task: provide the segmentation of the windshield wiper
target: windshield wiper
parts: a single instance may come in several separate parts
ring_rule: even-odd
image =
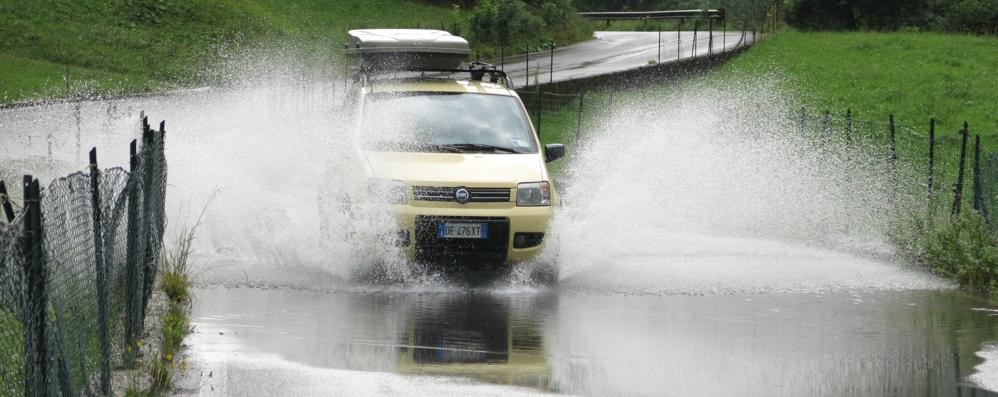
[[[415,143],[409,142],[385,141],[378,141],[369,144],[366,146],[378,151],[397,151],[410,152],[433,151],[437,151],[453,153],[464,153],[466,150],[448,145],[442,145]]]
[[[513,148],[485,144],[469,143],[462,143],[460,144],[456,144],[436,145],[442,148],[451,148],[463,151],[463,152],[476,151],[489,151],[519,154],[523,153]]]

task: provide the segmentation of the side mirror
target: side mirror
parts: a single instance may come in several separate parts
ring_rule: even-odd
[[[548,144],[544,145],[544,154],[546,162],[551,162],[563,157],[565,154],[565,148],[563,144],[556,143],[552,144]]]

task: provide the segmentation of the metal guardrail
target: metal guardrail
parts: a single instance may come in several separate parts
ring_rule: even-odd
[[[726,16],[725,10],[723,9],[711,9],[705,10],[701,9],[681,10],[651,11],[627,12],[583,12],[577,14],[583,17],[592,20],[630,20],[653,19],[669,19],[706,18],[724,20]]]

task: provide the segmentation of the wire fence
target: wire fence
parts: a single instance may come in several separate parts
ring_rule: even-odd
[[[928,119],[923,126],[903,124],[890,115],[879,121],[856,118],[850,109],[844,113],[816,112],[801,108],[797,114],[787,118],[793,122],[785,128],[795,129],[802,156],[822,156],[839,162],[842,169],[885,175],[880,186],[888,203],[879,203],[878,207],[891,208],[918,216],[930,222],[942,222],[969,209],[981,215],[993,233],[998,233],[998,222],[991,221],[998,208],[998,152],[990,151],[980,135],[988,131],[975,131],[972,125],[966,123],[958,129],[939,129],[934,119]],[[518,90],[540,137],[546,141],[577,142],[589,128],[587,114],[603,104],[614,102],[614,91],[559,93],[543,91],[539,86]]]
[[[827,148],[839,148],[844,162],[865,162],[867,167],[876,167],[889,173],[888,197],[898,209],[923,214],[930,222],[942,216],[955,216],[969,208],[980,214],[994,230],[995,226],[990,217],[998,205],[998,154],[987,149],[978,134],[966,122],[957,131],[937,129],[935,119],[930,118],[923,127],[899,124],[892,115],[881,121],[855,119],[850,109],[843,114],[817,113],[802,108],[797,118],[801,133],[820,150]]]
[[[143,116],[141,149],[132,141],[129,170],[118,167],[101,170],[98,166],[96,149],[91,150],[89,169],[56,180],[43,190],[35,178],[24,175],[20,205],[9,195],[5,183],[0,183],[0,198],[6,222],[0,222],[0,395],[52,396],[109,395],[111,390],[111,370],[122,368],[135,368],[140,351],[145,311],[157,272],[165,222],[164,212],[167,171],[164,147],[164,123],[156,132]]]

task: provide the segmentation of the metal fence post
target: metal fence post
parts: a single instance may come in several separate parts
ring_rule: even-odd
[[[504,71],[505,55],[506,36],[505,31],[504,31],[500,33],[500,70]]]
[[[529,80],[530,69],[529,68],[529,48],[525,49],[525,83],[524,88],[529,87],[530,83]]]
[[[826,110],[822,117],[822,140],[821,142],[822,146],[829,144],[831,141],[831,131],[830,124],[831,118],[830,111]]]
[[[42,253],[42,229],[40,201],[40,190],[38,181],[29,175],[25,175],[23,181],[25,214],[24,225],[24,274],[26,282],[25,363],[26,395],[31,396],[41,396],[48,395],[48,357],[46,337],[47,309],[47,298],[45,289],[46,271]]]
[[[980,140],[980,136],[975,134],[974,156],[973,161],[973,208],[984,216],[984,210],[982,190],[981,170],[980,159],[981,151]]]
[[[852,128],[853,120],[851,110],[847,108],[846,120],[845,139],[846,137],[847,150],[851,146],[851,142]]]
[[[110,395],[110,379],[111,373],[110,364],[109,325],[110,320],[108,309],[110,305],[107,277],[107,268],[104,260],[102,220],[100,197],[100,172],[97,161],[97,151],[94,147],[89,154],[91,199],[94,235],[94,259],[96,275],[96,288],[98,296],[98,336],[100,347],[100,390],[103,395]]]
[[[80,101],[76,101],[74,108],[75,130],[75,151],[76,155],[75,157],[78,162],[80,160],[81,142],[82,125],[81,106]]]
[[[676,33],[677,31],[677,62],[681,57],[681,37],[682,25],[684,21],[682,18],[678,21]]]
[[[6,219],[8,223],[13,222],[15,215],[11,202],[9,200],[8,194],[5,183],[0,179],[0,206],[2,206]]]
[[[148,224],[147,255],[146,262],[143,307],[143,319],[145,312],[145,308],[153,290],[159,266],[158,261],[161,247],[163,228],[162,220],[164,216],[163,207],[165,198],[163,190],[166,164],[164,156],[165,142],[165,121],[160,121],[159,130],[150,132],[149,168],[150,180],[147,199],[149,204],[145,217],[150,220]]]
[[[553,85],[553,68],[554,56],[555,44],[552,42],[550,45],[550,52],[549,73],[549,85]]]
[[[967,143],[969,136],[968,125],[965,120],[962,132],[961,147],[958,171],[957,182],[954,188],[954,201],[952,211],[952,215],[956,216],[960,214],[964,181],[964,177]]]
[[[581,121],[583,114],[584,99],[585,95],[585,91],[584,90],[579,93],[579,102],[577,114],[577,125],[575,133],[575,138],[577,144],[580,138]]]
[[[125,294],[126,298],[125,309],[125,322],[126,353],[124,357],[124,366],[131,367],[134,363],[135,354],[132,350],[135,346],[135,342],[138,331],[135,320],[138,310],[135,297],[135,289],[138,282],[138,270],[140,265],[139,238],[141,223],[139,219],[139,203],[141,186],[138,182],[140,171],[139,157],[137,151],[137,140],[132,140],[130,144],[130,167],[128,189],[128,195],[126,249]]]
[[[935,120],[933,116],[930,120],[928,156],[928,167],[927,190],[930,214],[930,218],[931,220],[932,201],[934,190],[933,182],[934,176],[934,157],[935,135]]]
[[[726,52],[726,18],[722,20],[722,52]]]
[[[892,199],[895,205],[897,205],[899,183],[897,161],[896,138],[896,129],[895,120],[893,114],[889,114],[890,143],[891,165]]]
[[[658,44],[657,48],[658,52],[657,63],[661,63],[661,46],[662,48],[661,39],[661,29],[660,25],[657,25],[658,31]]]
[[[806,108],[801,106],[800,125],[799,130],[802,137],[805,134],[806,130]]]
[[[696,57],[697,45],[697,34],[699,26],[699,20],[695,20],[694,23],[693,37],[692,50],[692,55],[690,55],[694,58]]]
[[[709,40],[708,50],[708,54],[712,54],[713,46],[713,18],[708,18]]]
[[[143,134],[143,147],[140,153],[142,160],[143,196],[142,201],[143,225],[141,237],[143,244],[143,249],[141,255],[141,276],[139,280],[142,288],[139,302],[137,324],[139,330],[144,329],[145,310],[151,290],[151,283],[156,275],[149,272],[154,268],[151,261],[154,257],[153,248],[151,244],[153,231],[151,222],[152,207],[154,203],[153,179],[155,167],[154,154],[156,149],[155,132],[151,129],[146,119]]]
[[[537,117],[537,137],[540,138],[541,136],[541,112],[543,108],[544,94],[541,90],[541,86],[537,84],[537,91],[536,95],[537,101],[536,107]]]

